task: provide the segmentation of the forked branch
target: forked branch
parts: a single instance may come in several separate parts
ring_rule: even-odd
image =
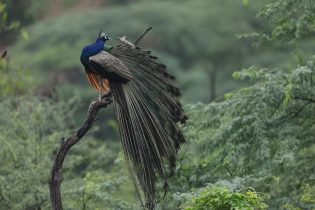
[[[97,99],[92,100],[89,107],[87,116],[82,125],[74,134],[62,142],[54,161],[51,173],[50,181],[49,185],[50,189],[50,194],[52,209],[55,210],[61,210],[63,209],[60,189],[61,183],[63,179],[62,174],[62,166],[68,151],[88,132],[93,125],[96,120],[97,114],[100,109],[107,107],[112,101],[111,93],[103,96],[100,101]]]

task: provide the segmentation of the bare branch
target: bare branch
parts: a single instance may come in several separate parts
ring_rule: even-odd
[[[50,194],[52,209],[55,210],[61,210],[63,209],[60,189],[61,183],[63,179],[62,172],[62,166],[68,151],[88,132],[93,125],[96,120],[97,114],[99,110],[106,107],[112,102],[111,93],[103,96],[101,100],[96,99],[92,100],[89,107],[87,116],[82,125],[73,135],[62,142],[58,152],[55,158],[51,172],[50,183],[49,182],[50,188]]]
[[[153,27],[148,27],[150,28],[147,28],[145,32],[139,36],[135,42],[133,43],[127,40],[127,36],[125,36],[125,35],[119,38],[120,37],[116,37],[120,42],[124,44],[129,46],[134,49],[135,47],[141,40],[152,28]]]
[[[7,50],[6,50],[2,53],[1,58],[5,58],[7,55]]]
[[[151,30],[152,30],[152,27],[148,27],[150,28],[147,28],[145,32],[137,38],[135,42],[134,43],[135,45],[139,45],[138,44],[145,35]]]

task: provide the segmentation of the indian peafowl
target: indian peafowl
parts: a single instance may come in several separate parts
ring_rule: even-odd
[[[85,69],[88,81],[99,93],[99,96],[111,92],[113,95],[115,108],[124,152],[127,164],[135,185],[135,189],[143,205],[150,210],[154,208],[157,201],[157,194],[156,189],[158,180],[162,180],[165,194],[168,186],[167,176],[175,167],[176,154],[180,147],[185,141],[184,136],[176,123],[184,123],[186,118],[181,105],[177,98],[180,94],[179,90],[174,84],[175,77],[166,71],[166,66],[159,62],[157,57],[151,55],[151,51],[145,51],[127,41],[115,47],[106,47],[105,42],[111,38],[101,31],[99,36],[93,44],[88,45],[83,48],[80,59]]]

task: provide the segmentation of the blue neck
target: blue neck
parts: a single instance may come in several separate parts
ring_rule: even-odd
[[[95,41],[95,43],[88,45],[84,47],[81,53],[80,59],[82,64],[87,68],[89,63],[89,57],[93,56],[100,52],[104,47],[105,41],[99,38]]]

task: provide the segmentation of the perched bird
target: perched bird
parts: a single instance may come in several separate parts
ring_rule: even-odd
[[[123,37],[122,43],[115,47],[106,47],[105,42],[111,38],[101,31],[95,43],[88,45],[83,48],[80,60],[85,68],[88,80],[93,87],[98,91],[100,95],[110,91],[113,95],[114,102],[124,153],[128,167],[134,182],[136,190],[143,205],[150,210],[154,209],[156,203],[158,199],[157,186],[160,180],[162,181],[165,194],[168,186],[167,179],[175,167],[176,156],[181,144],[185,142],[183,134],[176,123],[185,123],[186,117],[178,98],[180,91],[174,84],[175,77],[168,72],[165,65],[159,62],[157,57],[151,55],[151,51],[146,51],[128,41]]]
[[[105,94],[109,92],[109,85],[108,80],[101,76],[101,74],[98,74],[97,71],[93,70],[90,63],[89,58],[97,54],[103,50],[104,49],[104,45],[106,41],[112,39],[104,33],[100,32],[99,36],[96,40],[95,43],[88,45],[84,47],[81,53],[80,60],[85,69],[86,75],[89,82],[99,93],[99,101],[101,98],[101,93]]]

